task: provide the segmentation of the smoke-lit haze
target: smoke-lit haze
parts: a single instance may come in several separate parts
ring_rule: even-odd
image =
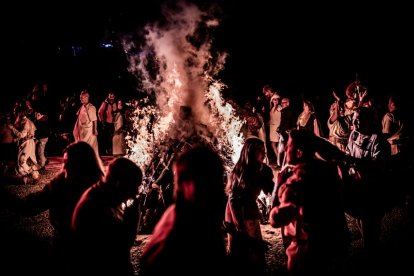
[[[128,137],[128,143],[130,150],[129,156],[143,166],[147,165],[158,146],[167,138],[175,138],[180,139],[181,133],[173,130],[178,119],[180,107],[185,106],[191,107],[195,124],[205,126],[219,142],[214,144],[225,159],[235,160],[241,147],[242,138],[239,133],[242,121],[235,116],[232,106],[224,102],[221,96],[221,90],[226,86],[215,79],[217,73],[224,68],[226,54],[214,52],[210,34],[212,29],[218,26],[219,20],[207,12],[200,10],[196,5],[179,2],[176,7],[172,8],[163,7],[164,21],[151,23],[146,26],[144,43],[140,44],[130,39],[124,39],[124,48],[129,57],[130,64],[129,71],[137,76],[141,83],[143,90],[147,93],[150,104],[136,110],[135,133]]]

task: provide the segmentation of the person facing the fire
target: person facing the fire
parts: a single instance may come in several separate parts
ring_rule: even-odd
[[[174,186],[174,202],[165,212],[153,231],[151,240],[144,249],[141,259],[141,270],[140,275],[192,275],[202,267],[206,275],[211,275],[222,273],[227,274],[225,244],[221,229],[223,218],[225,200],[223,176],[224,172],[223,162],[217,153],[209,147],[201,145],[196,145],[180,154],[173,164]],[[203,258],[205,252],[209,252],[209,258]],[[210,164],[207,170],[204,164]]]
[[[0,201],[15,212],[27,217],[37,215],[48,210],[48,216],[50,223],[53,228],[52,245],[52,251],[53,255],[48,267],[53,274],[49,275],[74,275],[69,273],[73,254],[73,233],[71,229],[72,214],[78,201],[85,190],[101,179],[104,175],[104,170],[101,161],[91,146],[84,141],[70,143],[64,150],[63,157],[63,165],[61,171],[41,189],[26,196],[21,198],[16,195],[0,190]]]
[[[109,165],[104,180],[99,181],[85,191],[78,202],[73,212],[71,228],[74,234],[75,255],[74,275],[119,275],[130,276],[134,275],[130,252],[136,238],[139,215],[139,200],[137,199],[138,189],[142,181],[142,171],[134,162],[126,158],[122,157],[113,160]]]

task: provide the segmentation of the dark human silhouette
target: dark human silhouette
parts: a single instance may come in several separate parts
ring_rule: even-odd
[[[27,216],[33,216],[49,209],[49,218],[54,231],[53,236],[53,255],[50,263],[45,263],[45,267],[51,267],[61,274],[68,272],[67,262],[73,257],[71,253],[73,239],[71,228],[72,215],[75,207],[83,192],[103,177],[103,169],[99,159],[90,145],[85,142],[76,142],[69,145],[64,151],[62,171],[55,176],[50,182],[45,185],[43,189],[37,192],[30,194],[23,198],[11,194],[7,195],[2,195],[4,204],[5,202],[11,209]]]
[[[138,189],[142,181],[142,171],[134,162],[122,157],[113,160],[108,167],[105,179],[96,183],[85,191],[75,208],[72,219],[72,229],[74,233],[74,254],[76,258],[73,271],[77,275],[133,275],[134,271],[131,262],[130,251],[134,243],[137,233],[137,228],[139,217],[139,206],[137,197]]]
[[[221,228],[224,211],[224,204],[225,200],[223,175],[224,171],[222,161],[216,152],[205,146],[194,146],[178,156],[173,165],[174,179],[174,202],[166,211],[154,230],[151,240],[144,250],[141,260],[141,275],[193,275],[201,270],[207,275],[226,273],[226,254],[224,237]],[[208,258],[204,257],[208,251]],[[209,164],[207,168],[204,164]]]

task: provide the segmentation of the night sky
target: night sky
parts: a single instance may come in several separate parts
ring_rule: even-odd
[[[346,85],[355,79],[356,73],[373,94],[380,95],[392,93],[410,92],[409,82],[412,71],[412,17],[407,6],[394,2],[380,5],[365,6],[347,1],[335,2],[328,6],[312,2],[305,4],[298,3],[282,4],[278,1],[193,1],[203,7],[215,2],[220,8],[217,12],[220,24],[213,34],[215,48],[229,54],[224,70],[218,75],[228,86],[226,93],[235,98],[245,99],[260,91],[263,84],[270,83],[283,94],[292,95],[302,94],[330,99],[332,89],[342,94]],[[65,1],[53,4],[34,3],[30,5],[18,3],[5,10],[11,20],[2,19],[5,30],[3,42],[7,49],[3,51],[6,89],[13,92],[8,98],[27,94],[34,83],[46,81],[57,94],[77,93],[86,86],[96,90],[104,90],[110,86],[128,93],[135,93],[135,78],[127,73],[125,56],[117,40],[123,34],[138,32],[148,22],[160,20],[160,5],[164,0],[148,1],[120,2],[89,7],[77,2]],[[101,44],[112,40],[114,48],[103,48]]]

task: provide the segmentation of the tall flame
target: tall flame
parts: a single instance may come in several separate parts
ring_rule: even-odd
[[[205,133],[197,133],[211,143],[221,155],[225,162],[228,169],[237,159],[241,150],[243,139],[240,129],[243,123],[236,113],[234,108],[222,98],[221,93],[225,85],[214,78],[224,67],[226,53],[212,53],[212,41],[206,30],[218,26],[218,21],[206,12],[202,11],[195,5],[179,2],[173,11],[164,8],[163,12],[166,20],[165,24],[156,23],[145,26],[145,43],[140,47],[131,40],[125,38],[123,45],[130,62],[129,71],[137,75],[147,96],[141,103],[141,106],[134,111],[133,126],[127,136],[129,158],[138,163],[141,167],[146,168],[150,163],[154,156],[164,154],[173,145],[164,143],[168,139],[176,139],[181,140],[187,137],[186,129],[179,129],[177,123],[181,106],[188,106],[192,108],[194,124],[205,126],[217,141],[211,141],[211,136]]]

